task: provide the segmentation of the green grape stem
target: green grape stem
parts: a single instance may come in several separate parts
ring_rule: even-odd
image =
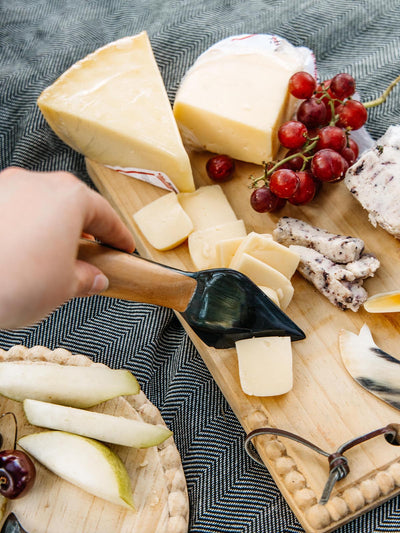
[[[398,83],[400,80],[400,74],[399,76],[393,80],[381,95],[381,96],[373,100],[367,102],[363,102],[364,107],[369,108],[375,107],[385,102],[389,94]]]

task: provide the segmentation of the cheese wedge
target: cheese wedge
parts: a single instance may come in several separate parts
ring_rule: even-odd
[[[274,396],[284,394],[290,391],[293,386],[292,351],[290,337],[260,337],[240,340],[235,343],[238,359],[240,384],[243,390],[247,395],[262,396]]]
[[[228,268],[237,249],[243,240],[243,237],[239,237],[237,238],[226,239],[216,243],[216,247],[217,261],[219,267],[224,268]]]
[[[278,243],[269,236],[254,232],[250,232],[242,242],[235,253],[230,264],[230,268],[237,268],[236,264],[240,261],[240,257],[244,252],[262,261],[280,272],[289,279],[292,277],[299,263],[300,259],[299,255],[285,246]]]
[[[72,148],[97,162],[111,166],[130,167],[164,172],[180,191],[194,191],[194,184],[189,159],[182,142],[165,88],[146,31],[135,36],[122,38],[95,51],[72,66],[39,96],[38,105],[50,126],[61,139]]]
[[[280,302],[279,298],[278,293],[276,290],[269,288],[271,287],[260,286],[259,287],[278,307],[280,307]],[[281,290],[281,299],[283,295],[282,291]]]
[[[178,199],[186,213],[188,214],[192,221],[193,225],[195,231],[204,229],[237,220],[237,218],[231,206],[220,185],[211,185],[199,187],[195,192],[189,193],[182,193],[178,194]]]
[[[145,237],[154,248],[162,251],[172,249],[185,241],[193,229],[192,221],[183,209],[178,201],[177,196],[173,191],[164,195],[143,207],[133,215],[134,220]]]
[[[188,238],[188,245],[190,256],[194,265],[197,270],[201,270],[218,267],[218,260],[217,256],[216,245],[219,241],[227,239],[244,237],[246,234],[246,229],[243,220],[235,220],[235,221],[192,232]]]
[[[178,90],[174,105],[174,114],[185,144],[191,148],[203,149],[213,152],[227,154],[236,159],[259,164],[275,158],[279,147],[277,132],[280,125],[291,117],[295,108],[295,102],[288,92],[288,82],[292,74],[305,68],[305,48],[296,48],[286,41],[275,36],[261,35],[242,35],[229,38],[217,43],[201,55],[185,75]]]
[[[269,287],[278,292],[280,289],[282,296],[280,299],[280,306],[282,310],[285,310],[289,304],[293,296],[294,290],[292,285],[288,278],[278,271],[260,260],[246,253],[242,253],[236,264],[235,269],[249,277],[256,285]]]

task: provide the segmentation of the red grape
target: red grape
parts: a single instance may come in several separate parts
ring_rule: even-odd
[[[350,137],[348,137],[348,144],[349,148],[351,148],[355,155],[356,160],[359,154],[359,148],[357,143]]]
[[[299,184],[298,188],[292,197],[287,200],[294,205],[303,205],[310,202],[314,198],[316,191],[316,183],[312,177],[310,171],[301,171],[296,173],[299,179]]]
[[[310,98],[303,101],[300,105],[297,112],[297,119],[304,124],[307,128],[312,129],[325,123],[327,115],[326,107],[323,102],[321,102],[314,98]]]
[[[290,198],[296,191],[298,187],[299,183],[299,179],[295,171],[288,169],[279,169],[272,173],[269,185],[271,192],[280,198]]]
[[[286,200],[279,198],[274,194],[271,191],[268,186],[263,186],[256,189],[251,193],[250,202],[252,207],[255,211],[260,213],[271,212],[275,211],[281,208],[285,205]]]
[[[351,148],[346,146],[340,153],[348,163],[350,165],[351,165],[356,161],[356,157],[352,149]]]
[[[304,158],[300,155],[295,155],[297,156],[293,157],[284,163],[280,168],[287,168],[295,171],[300,170],[302,169],[304,162]],[[285,158],[293,155],[298,154],[297,150],[289,150],[285,156]]]
[[[330,86],[330,89],[334,96],[341,100],[349,97],[353,95],[355,91],[355,81],[353,77],[349,74],[345,73],[339,73],[332,78]]]
[[[304,145],[307,139],[307,127],[301,122],[292,120],[288,121],[281,125],[278,131],[278,137],[281,144],[286,148],[295,149],[299,148]]]
[[[313,156],[311,164],[311,173],[318,179],[325,182],[332,182],[341,180],[343,178],[348,167],[347,161],[337,152],[331,149],[324,149],[319,151]]]
[[[356,130],[362,127],[365,123],[367,119],[367,111],[362,103],[356,100],[347,100],[342,104],[337,107],[336,111],[339,117],[337,125],[342,127],[351,129]]]
[[[293,74],[289,81],[289,92],[295,97],[299,99],[306,99],[311,98],[316,88],[316,81],[314,77],[310,74],[306,72],[300,71]]]
[[[335,126],[326,126],[319,131],[319,138],[316,149],[319,150],[327,148],[330,148],[336,151],[341,152],[346,145],[346,136],[345,132],[342,128]]]
[[[9,499],[15,499],[20,497],[31,488],[35,480],[36,474],[36,470],[32,461],[28,455],[22,451],[13,449],[15,450],[4,450],[0,452],[0,494]]]
[[[229,180],[233,175],[235,169],[235,165],[234,160],[230,157],[226,155],[216,155],[211,158],[207,161],[206,168],[207,173],[210,179],[214,181],[223,182]]]

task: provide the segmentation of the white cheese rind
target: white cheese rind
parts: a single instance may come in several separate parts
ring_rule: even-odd
[[[164,85],[146,31],[135,36],[122,38],[97,50],[72,66],[39,96],[38,104],[49,125],[66,144],[93,160],[106,165],[122,167],[131,167],[165,172],[180,191],[194,191],[194,185],[189,158],[183,146]]]
[[[238,359],[240,384],[243,390],[246,394],[256,396],[275,396],[284,394],[288,392],[293,388],[292,351],[290,337],[260,337],[240,340],[235,343]]]
[[[279,145],[276,132],[280,124],[291,117],[295,109],[296,101],[288,94],[288,80],[294,72],[308,68],[314,75],[311,51],[305,48],[296,48],[280,37],[260,34],[234,36],[215,44],[201,55],[185,75],[178,90],[174,105],[174,113],[185,144],[192,148],[227,154],[236,159],[258,164],[275,158]]]
[[[246,234],[246,229],[243,220],[235,220],[235,221],[192,232],[189,236],[188,241],[188,246],[191,259],[197,270],[201,270],[218,267],[218,260],[216,246],[217,242],[227,239],[244,237]]]
[[[171,249],[185,241],[193,229],[193,224],[189,217],[185,212],[178,201],[177,196],[174,192],[166,194],[143,207],[133,215],[134,220],[145,237],[155,249],[163,251]]]

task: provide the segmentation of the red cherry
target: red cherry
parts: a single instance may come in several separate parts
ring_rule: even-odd
[[[226,155],[216,155],[211,158],[207,161],[206,168],[207,173],[210,179],[214,180],[212,181],[223,182],[229,180],[233,175],[235,169],[235,165],[234,160],[230,157]]]
[[[9,499],[15,499],[24,495],[32,486],[35,480],[36,474],[36,470],[32,461],[28,455],[22,451],[13,449],[15,450],[2,450],[0,453],[0,494]]]

